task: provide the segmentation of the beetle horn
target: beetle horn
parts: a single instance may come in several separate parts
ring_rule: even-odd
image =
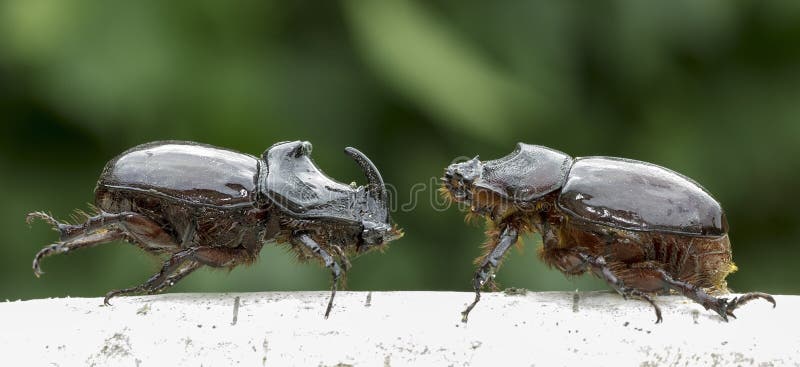
[[[345,152],[357,162],[364,172],[368,182],[367,192],[377,201],[383,204],[388,209],[388,196],[386,190],[385,184],[378,170],[368,157],[358,150],[352,147],[346,147]]]

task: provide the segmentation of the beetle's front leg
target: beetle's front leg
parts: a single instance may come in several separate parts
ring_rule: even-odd
[[[494,270],[499,266],[500,262],[512,245],[517,242],[518,236],[518,230],[511,226],[506,226],[501,233],[494,247],[488,253],[481,262],[481,265],[474,275],[473,282],[473,288],[475,292],[475,299],[462,313],[462,322],[467,322],[469,313],[477,304],[480,300],[480,292],[482,288],[494,275]]]
[[[322,259],[326,267],[330,269],[332,273],[332,283],[331,294],[324,316],[327,319],[332,309],[333,302],[337,289],[339,280],[343,274],[340,266],[328,252],[323,249],[307,234],[301,234],[296,237],[297,242],[311,251],[316,256]]]

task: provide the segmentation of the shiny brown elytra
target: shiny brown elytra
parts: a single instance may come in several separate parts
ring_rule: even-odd
[[[657,323],[662,321],[661,311],[650,295],[677,292],[716,312],[727,322],[736,308],[753,299],[763,298],[775,305],[774,298],[764,293],[748,293],[734,299],[718,298],[711,294],[728,292],[725,276],[737,269],[733,264],[726,217],[719,203],[696,182],[671,170],[649,163],[615,157],[588,157],[575,159],[564,153],[545,147],[520,143],[514,152],[500,159],[482,162],[477,158],[448,166],[443,177],[443,193],[451,199],[469,207],[468,216],[484,216],[488,225],[485,253],[475,261],[480,265],[472,281],[476,299],[462,312],[464,322],[479,300],[481,288],[493,281],[494,275],[508,249],[526,232],[539,232],[544,240],[539,256],[547,264],[570,276],[589,272],[604,280],[621,295],[644,299],[655,308]]]
[[[365,172],[368,183],[362,186],[337,182],[325,175],[310,158],[312,147],[309,142],[296,141],[276,143],[259,157],[194,142],[164,141],[136,146],[111,160],[100,175],[95,191],[96,214],[85,214],[85,222],[73,224],[60,222],[44,212],[29,213],[27,220],[41,219],[51,224],[60,236],[59,241],[39,251],[32,262],[35,275],[41,275],[40,262],[43,258],[118,240],[126,241],[152,254],[168,257],[161,270],[140,286],[107,292],[105,302],[118,295],[162,292],[202,266],[231,268],[255,261],[264,243],[271,242],[288,245],[300,261],[315,259],[330,270],[332,275],[331,295],[324,316],[329,316],[339,280],[349,268],[348,254],[359,253],[382,247],[403,234],[391,224],[387,192],[379,171],[364,154],[353,148],[344,149]]]

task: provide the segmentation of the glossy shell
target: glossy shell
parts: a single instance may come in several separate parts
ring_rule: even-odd
[[[256,192],[259,161],[256,157],[212,146],[190,142],[166,141],[149,143],[135,147],[121,154],[107,164],[98,182],[98,191],[113,190],[134,191],[188,202],[194,205],[231,206],[251,205]]]
[[[271,201],[279,206],[286,212],[296,217],[303,218],[335,218],[350,221],[356,221],[360,220],[355,211],[351,209],[355,201],[357,189],[329,178],[314,163],[310,157],[312,146],[309,142],[294,141],[276,144],[264,153],[263,158],[267,164],[268,172],[262,186],[264,193]]]
[[[576,160],[570,171],[558,201],[560,208],[570,215],[587,221],[624,229],[640,231],[661,231],[703,236],[719,236],[727,233],[728,225],[720,205],[707,191],[694,181],[673,171],[650,163],[611,157],[588,157]]]
[[[495,160],[484,162],[482,179],[475,185],[488,189],[505,197],[518,201],[530,201],[543,196],[562,187],[573,160],[569,155],[543,146],[518,143],[516,149],[508,156]]]

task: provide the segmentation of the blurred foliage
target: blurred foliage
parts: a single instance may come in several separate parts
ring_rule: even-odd
[[[196,140],[257,155],[277,140],[302,139],[315,143],[314,159],[328,174],[346,182],[363,177],[357,167],[340,152],[346,144],[367,152],[398,191],[396,201],[408,202],[413,183],[427,183],[457,156],[501,157],[511,151],[517,141],[546,145],[576,155],[613,155],[649,161],[674,169],[698,180],[723,203],[729,217],[735,259],[741,270],[728,279],[732,289],[798,293],[796,259],[800,257],[800,215],[794,202],[800,174],[800,36],[800,1],[516,1],[493,3],[352,0],[340,2],[192,1],[3,0],[0,4],[0,187],[4,196],[0,219],[3,236],[0,294],[6,298],[61,296],[100,296],[107,290],[138,284],[157,269],[159,261],[122,242],[44,261],[45,277],[36,281],[29,266],[34,253],[57,236],[43,224],[26,227],[24,213],[45,209],[62,218],[91,200],[94,183],[104,163],[118,153],[141,142],[168,139]],[[414,211],[393,213],[408,235],[385,252],[357,259],[348,281],[349,289],[467,290],[483,234],[481,228],[466,226],[455,208],[440,213],[428,203],[430,188]],[[184,280],[174,291],[240,291],[324,289],[328,283],[328,272],[315,266],[294,264],[284,250],[267,245],[257,264],[225,274],[207,269]],[[497,278],[505,285],[541,290],[606,289],[590,277],[567,279],[535,259],[540,237],[530,236],[522,253],[513,252]]]

